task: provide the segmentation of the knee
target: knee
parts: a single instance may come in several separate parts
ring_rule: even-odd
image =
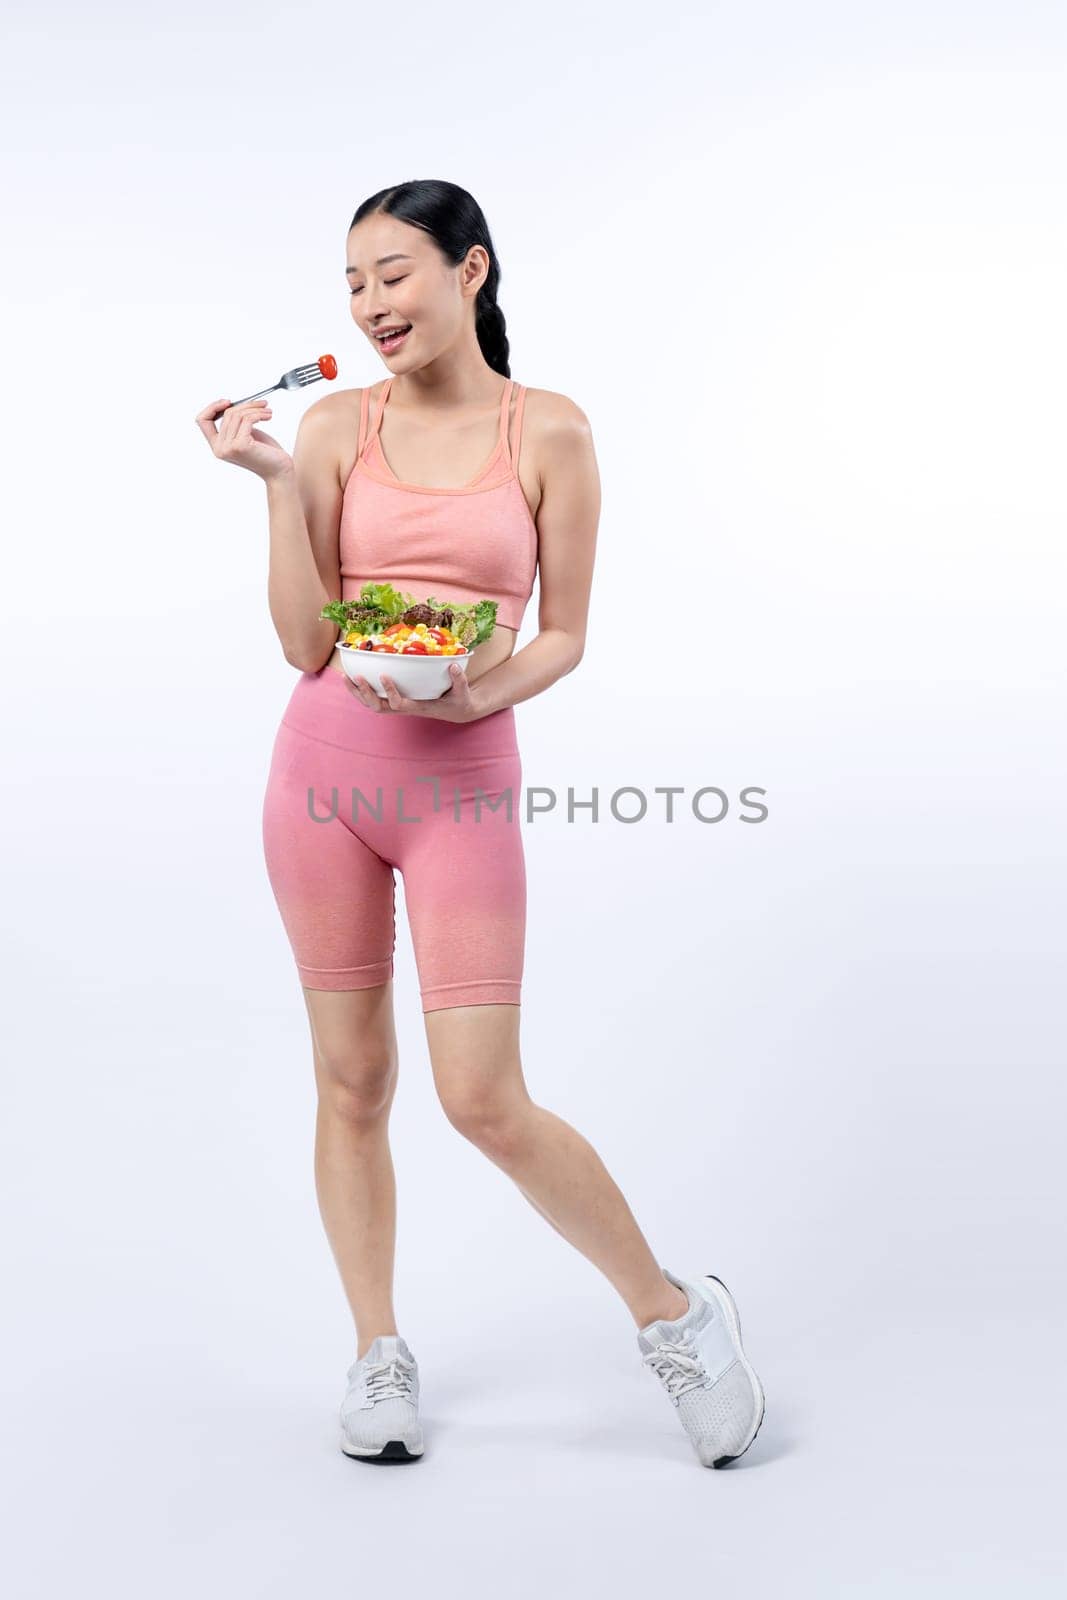
[[[330,1115],[355,1126],[374,1126],[387,1116],[395,1091],[397,1079],[397,1063],[386,1054],[355,1047],[350,1051],[315,1052],[320,1107]]]
[[[442,1088],[438,1093],[446,1116],[453,1127],[469,1141],[498,1159],[505,1159],[516,1152],[521,1134],[522,1106],[513,1099],[477,1086],[465,1085]]]

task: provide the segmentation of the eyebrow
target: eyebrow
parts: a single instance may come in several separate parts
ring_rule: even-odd
[[[402,253],[393,253],[377,259],[374,265],[379,266],[395,260],[411,260],[415,258]],[[350,266],[346,268],[346,276],[359,272],[363,270],[355,266]]]

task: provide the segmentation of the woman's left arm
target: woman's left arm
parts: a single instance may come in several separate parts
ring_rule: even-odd
[[[537,518],[540,597],[537,636],[511,657],[485,673],[470,689],[474,720],[522,702],[542,692],[577,666],[584,651],[601,502],[601,486],[590,424],[584,412],[565,396],[554,394],[538,432],[544,464]]]

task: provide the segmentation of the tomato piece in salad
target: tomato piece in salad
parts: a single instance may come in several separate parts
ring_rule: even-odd
[[[470,653],[468,647],[460,643],[448,627],[427,627],[424,623],[414,626],[398,621],[381,630],[366,634],[354,629],[348,631],[344,642],[348,647],[380,653],[446,657]]]

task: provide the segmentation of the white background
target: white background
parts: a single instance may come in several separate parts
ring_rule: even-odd
[[[790,1597],[1051,1594],[1064,1556],[1051,1526],[1063,1434],[1063,575],[1065,14],[1059,6],[944,3],[488,7],[202,6],[166,15],[130,5],[17,7],[7,28],[4,660],[6,1404],[10,1587],[20,1596],[281,1596],[390,1592],[514,1596],[731,1592]],[[421,1368],[427,1456],[407,1473],[374,1472],[339,1454],[335,1416],[355,1342],[312,1192],[314,1094],[304,1006],[261,856],[260,811],[274,731],[295,680],[268,620],[266,495],[253,476],[215,461],[192,419],[216,395],[243,396],[331,350],[347,387],[384,375],[351,323],[342,272],[349,219],[373,190],[415,176],[462,183],[484,207],[500,260],[514,377],[573,397],[591,420],[605,492],[587,649],[579,670],[516,711],[526,784],[601,793],[601,821],[540,819],[524,828],[530,895],[521,1043],[530,1092],[592,1140],[667,1267],[728,1282],[769,1404],[758,1441],[733,1470],[703,1470],[637,1350],[631,1317],[610,1286],[446,1120],[433,1092],[406,921],[398,929],[396,992],[402,1075],[391,1126],[400,1197],[396,1307]],[[653,789],[765,787],[766,823],[663,821]],[[312,392],[276,398],[272,432],[289,447]],[[606,801],[624,783],[650,795],[644,822],[615,822]]]

